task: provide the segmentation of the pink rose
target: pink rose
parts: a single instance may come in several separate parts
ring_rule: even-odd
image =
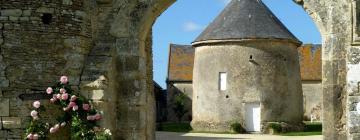
[[[33,136],[33,140],[38,140],[39,139],[39,135],[38,134],[34,134]]]
[[[70,102],[68,106],[69,107],[73,107],[77,104],[74,102]]]
[[[74,106],[73,106],[72,110],[75,111],[79,110],[78,109],[78,106],[76,105]]]
[[[51,87],[48,87],[46,91],[47,94],[52,94],[53,90]]]
[[[35,117],[37,117],[38,113],[36,110],[32,110],[34,111],[31,111],[30,115],[34,118]]]
[[[87,120],[93,121],[94,119],[95,121],[95,117],[93,116],[87,116]]]
[[[63,127],[66,125],[66,122],[62,122],[60,126]]]
[[[61,99],[61,94],[56,94],[56,98],[59,99]]]
[[[52,127],[50,129],[50,133],[54,133],[58,130],[56,128]]]
[[[67,93],[65,93],[61,95],[61,99],[63,100],[67,100],[69,96]]]
[[[29,140],[33,139],[33,133],[32,135],[31,133],[27,135],[27,139],[31,139]]]
[[[33,107],[35,108],[39,108],[41,104],[40,101],[36,101],[34,102],[33,103]]]
[[[61,84],[67,84],[68,82],[68,77],[66,76],[61,76],[60,80]]]
[[[83,110],[88,111],[89,111],[90,107],[90,105],[88,104],[83,104],[82,106]]]
[[[73,95],[72,94],[70,101],[73,102],[77,99],[77,96]]]
[[[99,120],[103,117],[99,114],[97,114],[94,116],[95,120]]]
[[[62,88],[58,91],[62,94],[66,92],[67,91],[63,88]]]
[[[60,127],[59,123],[58,125],[57,123],[54,127],[55,129],[59,129]]]
[[[58,100],[55,98],[51,98],[50,101],[52,103],[56,102]]]

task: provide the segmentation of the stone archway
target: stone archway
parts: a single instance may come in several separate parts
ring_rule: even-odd
[[[154,125],[153,102],[151,91],[152,72],[151,47],[151,29],[152,25],[158,16],[176,0],[154,0],[150,1],[130,0],[97,0],[100,5],[109,5],[103,9],[108,9],[109,14],[114,17],[106,21],[109,26],[110,34],[116,38],[113,40],[114,48],[112,55],[112,66],[110,80],[110,89],[116,97],[115,101],[116,122],[113,128],[117,133],[114,137],[118,139],[154,139]],[[348,107],[357,100],[348,100],[347,95],[349,92],[346,88],[348,82],[346,78],[348,76],[347,69],[347,54],[350,54],[347,48],[352,47],[351,30],[352,32],[352,24],[351,1],[334,1],[320,0],[316,1],[304,0],[296,0],[297,3],[302,5],[312,18],[320,30],[323,38],[323,76],[324,122],[323,129],[324,139],[334,140],[349,139],[358,139],[356,131],[352,131],[354,126],[345,125],[348,123],[354,123]]]

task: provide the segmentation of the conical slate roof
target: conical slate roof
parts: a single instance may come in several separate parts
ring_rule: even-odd
[[[194,42],[195,45],[198,42],[210,40],[218,40],[241,39],[287,39],[292,40],[296,42],[300,42],[277,18],[261,0],[232,0],[231,2],[222,12],[202,33]]]

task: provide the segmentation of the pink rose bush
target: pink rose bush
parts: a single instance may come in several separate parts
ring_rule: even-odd
[[[102,115],[96,110],[91,106],[91,102],[73,91],[70,86],[68,80],[68,76],[61,76],[60,80],[55,86],[46,88],[45,93],[53,96],[48,102],[62,107],[64,112],[64,116],[60,117],[53,117],[55,118],[60,118],[56,120],[59,122],[53,125],[44,122],[41,118],[41,112],[45,111],[45,107],[39,101],[35,101],[31,104],[35,109],[30,112],[31,120],[32,120],[30,124],[27,128],[25,138],[29,140],[48,139],[47,135],[51,134],[56,133],[64,127],[71,126],[71,139],[110,139],[110,130],[106,129],[99,129],[96,122],[102,120]]]
[[[37,109],[40,108],[40,104],[41,105],[40,101],[37,101],[33,102],[33,107]]]

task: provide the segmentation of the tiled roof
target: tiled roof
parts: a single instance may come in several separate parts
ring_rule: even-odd
[[[202,41],[211,40],[241,39],[255,39],[253,38],[262,39],[285,39],[292,40],[296,42],[300,42],[280,21],[269,9],[261,0],[232,0],[229,4],[221,13],[201,34],[194,42],[194,43]]]
[[[168,72],[168,81],[192,81],[192,77],[194,60],[194,55],[195,49],[188,45],[179,45],[171,44],[170,47],[169,61]],[[321,45],[306,44],[298,48],[300,64],[301,74],[301,79],[305,81],[322,80],[322,72],[321,49]]]
[[[301,72],[301,76],[302,80],[322,80],[322,66],[321,45],[306,44],[301,47],[298,48],[299,54],[300,66]]]
[[[194,56],[195,50],[192,46],[188,45],[182,45],[170,44],[169,62],[168,69],[168,81],[192,81],[193,68],[194,60]]]

